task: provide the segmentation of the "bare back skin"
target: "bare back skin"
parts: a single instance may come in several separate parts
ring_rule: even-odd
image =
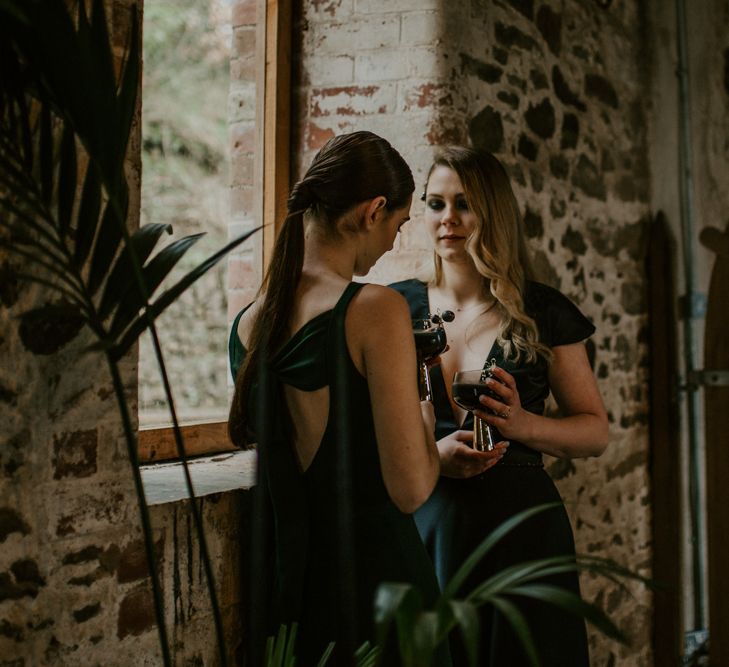
[[[348,351],[355,367],[367,380],[370,393],[377,444],[383,478],[389,494],[401,511],[412,512],[428,497],[438,475],[438,460],[432,436],[432,405],[426,405],[430,423],[425,427],[422,412],[412,408],[419,404],[415,378],[416,359],[408,308],[404,299],[393,290],[382,286],[368,284],[359,290],[348,307],[345,322],[345,334]],[[285,386],[286,402],[296,430],[293,444],[301,472],[306,471],[316,456],[328,423],[330,395],[329,386],[310,392]],[[323,277],[305,271],[302,275],[292,315],[291,335],[319,315],[333,308],[349,283],[342,279]],[[257,312],[255,303],[241,318],[238,333],[243,345],[247,346],[252,324]]]
[[[326,428],[329,409],[329,386],[313,391],[303,391],[286,384],[284,388],[288,408],[295,428],[295,437],[294,446],[301,472],[308,469],[317,452]],[[302,274],[293,311],[289,333],[289,338],[314,318],[334,308],[348,284],[346,280],[325,279],[309,274]],[[238,329],[239,338],[246,347],[253,322],[257,314],[256,303],[241,318]],[[263,302],[261,298],[257,303]]]

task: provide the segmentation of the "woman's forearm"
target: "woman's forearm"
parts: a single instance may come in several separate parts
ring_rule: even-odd
[[[524,423],[518,430],[520,438],[514,434],[514,439],[522,442],[533,449],[560,458],[572,458],[600,456],[608,445],[608,420],[602,415],[585,413],[556,418],[542,416],[524,411],[520,416]]]

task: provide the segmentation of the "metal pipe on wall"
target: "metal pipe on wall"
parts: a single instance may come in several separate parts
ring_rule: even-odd
[[[704,564],[706,531],[702,497],[701,459],[699,425],[699,387],[692,379],[697,366],[697,322],[705,312],[705,299],[695,289],[694,255],[695,241],[695,228],[693,214],[693,190],[690,101],[688,62],[688,42],[685,0],[676,0],[676,17],[678,61],[677,73],[679,89],[679,160],[680,214],[685,291],[683,299],[683,351],[685,380],[682,395],[686,403],[689,453],[689,500],[692,535],[691,542],[693,596],[693,630],[703,631],[706,627],[705,578]]]

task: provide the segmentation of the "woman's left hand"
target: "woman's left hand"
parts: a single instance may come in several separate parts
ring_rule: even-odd
[[[522,408],[519,395],[514,377],[502,368],[495,366],[492,371],[494,377],[485,380],[489,390],[498,396],[498,400],[484,394],[479,399],[485,409],[473,411],[477,416],[490,425],[496,427],[505,439],[518,440],[523,439],[519,436],[525,432],[527,419],[530,414]]]

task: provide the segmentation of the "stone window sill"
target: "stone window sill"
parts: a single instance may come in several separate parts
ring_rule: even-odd
[[[255,483],[255,475],[256,455],[254,450],[213,455],[190,460],[189,465],[195,496],[199,497],[234,490],[251,488]],[[188,498],[188,494],[182,466],[180,462],[168,462],[141,466],[142,479],[148,505],[158,505],[176,502]]]

